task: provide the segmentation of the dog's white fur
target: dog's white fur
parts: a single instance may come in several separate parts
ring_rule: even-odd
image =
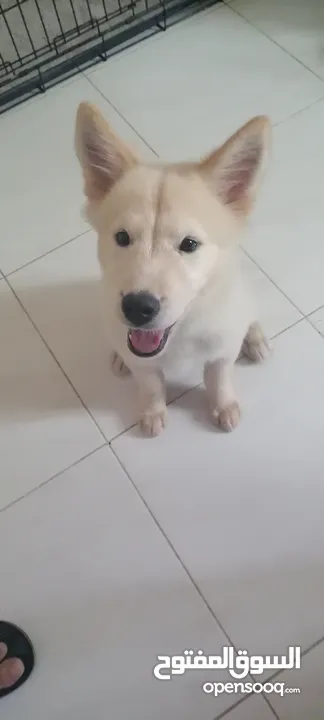
[[[107,300],[105,311],[113,349],[112,367],[118,375],[125,375],[130,370],[137,382],[139,390],[141,426],[148,435],[157,435],[165,425],[167,413],[163,373],[167,364],[173,362],[176,357],[196,354],[202,366],[212,417],[225,430],[232,430],[239,422],[240,410],[232,384],[233,366],[242,349],[253,361],[264,359],[268,346],[257,320],[237,264],[236,247],[242,225],[249,213],[266,164],[268,152],[270,128],[267,117],[254,118],[221,147],[199,162],[175,165],[148,165],[140,161],[114,134],[97,109],[83,102],[78,109],[76,128],[76,151],[84,173],[88,219],[98,235],[98,253],[103,275]],[[173,325],[165,347],[157,356],[149,358],[138,357],[131,352],[127,343],[128,328],[121,309],[121,297],[126,293],[146,290],[162,300],[157,327],[163,329]],[[179,251],[181,240],[187,236],[197,239],[200,245],[196,251],[190,254]],[[113,238],[120,229],[126,230],[131,239],[130,247],[119,247]]]

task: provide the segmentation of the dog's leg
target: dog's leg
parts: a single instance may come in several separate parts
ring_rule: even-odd
[[[118,353],[112,351],[110,361],[112,372],[118,377],[123,378],[130,374],[130,371],[126,364],[124,363],[122,359]]]
[[[242,354],[249,358],[252,362],[262,362],[266,358],[270,351],[270,347],[268,342],[259,323],[255,322],[250,325],[242,346]]]
[[[231,431],[238,425],[240,418],[240,408],[232,384],[232,375],[234,362],[224,359],[220,359],[215,361],[206,363],[204,370],[204,379],[213,420],[218,424],[221,429],[227,432]]]
[[[157,436],[165,426],[167,417],[167,413],[165,389],[163,373],[156,370],[140,371],[136,370],[133,374],[137,382],[139,391],[140,413],[140,424],[144,433],[149,436]]]

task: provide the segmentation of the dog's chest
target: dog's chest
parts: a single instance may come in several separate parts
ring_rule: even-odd
[[[217,359],[217,357],[221,357],[228,352],[228,344],[229,340],[226,336],[221,327],[206,328],[202,325],[198,327],[186,323],[180,327],[171,339],[163,359],[165,365],[172,366],[186,364],[191,364],[203,363],[210,358]]]

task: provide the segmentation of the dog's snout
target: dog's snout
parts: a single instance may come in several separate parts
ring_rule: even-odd
[[[130,324],[139,327],[149,323],[156,317],[160,309],[160,301],[153,295],[144,291],[134,293],[129,293],[124,296],[122,300],[122,310],[125,317]]]

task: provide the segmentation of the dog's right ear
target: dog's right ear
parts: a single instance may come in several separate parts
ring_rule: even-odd
[[[76,153],[82,168],[85,182],[85,194],[89,201],[100,201],[110,190],[114,184],[128,168],[136,165],[137,159],[130,149],[115,135],[97,108],[88,103],[81,103],[77,112],[75,134],[75,145]]]
[[[265,169],[269,152],[270,138],[270,123],[267,117],[254,117],[239,130],[220,148],[213,152],[199,164],[200,171],[209,184],[212,190],[216,193],[223,203],[232,209],[236,214],[246,216],[253,205],[254,199]]]

